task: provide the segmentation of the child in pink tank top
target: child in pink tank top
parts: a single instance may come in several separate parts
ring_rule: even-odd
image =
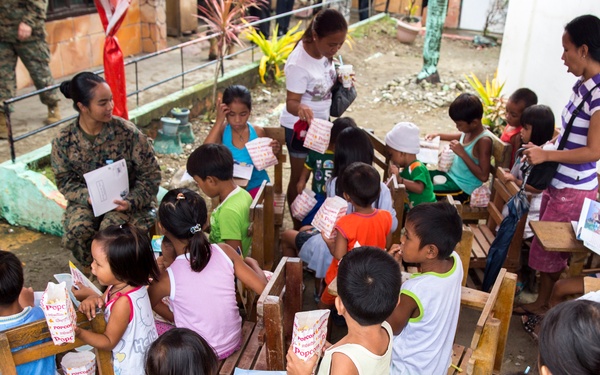
[[[252,270],[232,247],[224,243],[211,245],[202,227],[207,221],[207,209],[204,201],[197,193],[187,189],[176,189],[168,192],[163,199],[159,208],[160,227],[166,237],[175,247],[176,258],[159,279],[149,287],[149,293],[152,306],[159,306],[163,297],[169,297],[176,326],[190,329],[201,335],[214,349],[219,359],[224,359],[240,348],[242,336],[242,325],[236,300],[235,277],[239,279],[249,288],[260,294],[266,285],[266,278]]]

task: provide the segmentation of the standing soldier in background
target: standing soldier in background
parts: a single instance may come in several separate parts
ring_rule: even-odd
[[[15,70],[18,56],[27,69],[37,89],[41,89],[54,83],[49,67],[50,54],[46,39],[45,24],[47,4],[47,0],[1,0],[0,5],[0,103],[15,96],[16,92],[16,75]],[[48,108],[48,116],[45,122],[50,123],[60,120],[60,115],[58,105],[59,98],[54,90],[40,94],[40,99]],[[0,108],[0,139],[7,139],[7,126],[4,114],[4,108]]]

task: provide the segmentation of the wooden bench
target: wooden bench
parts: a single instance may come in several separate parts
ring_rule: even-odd
[[[0,332],[0,374],[5,375],[16,375],[16,366],[41,359],[50,356],[71,351],[76,348],[86,344],[76,337],[76,342],[62,345],[56,345],[52,342],[48,327],[45,320],[40,320],[31,323]],[[90,329],[97,333],[104,333],[106,326],[103,313],[97,314],[95,318],[90,322],[84,314],[77,313],[77,323],[80,328],[85,329]],[[98,374],[103,375],[113,375],[112,354],[110,351],[103,351],[95,348]],[[23,346],[29,346],[14,352],[10,351]],[[50,339],[51,340],[39,343],[39,341]]]
[[[468,224],[473,233],[474,237],[473,245],[471,251],[470,268],[474,270],[481,282],[483,279],[483,270],[486,265],[487,257],[491,244],[494,240],[497,226],[499,226],[503,218],[502,211],[504,206],[512,196],[513,196],[520,190],[515,183],[506,180],[501,169],[496,169],[496,177],[493,182],[495,193],[487,208],[487,219],[485,224]],[[526,222],[527,215],[523,215],[518,224],[510,244],[504,267],[512,271],[519,270],[521,249],[523,242],[523,234]],[[464,211],[464,205],[454,201],[452,197],[448,196],[449,202],[461,207]]]
[[[243,327],[243,340],[241,349],[237,351],[229,357],[221,362],[219,368],[219,375],[232,375],[236,367],[244,369],[267,370],[285,370],[285,357],[291,338],[294,316],[302,307],[302,261],[298,258],[283,257],[277,267],[272,277],[259,298],[257,304],[258,322],[245,321]]]
[[[264,130],[267,137],[277,140],[282,145],[281,149],[277,155],[278,164],[274,166],[274,180],[273,184],[274,194],[274,200],[275,208],[274,213],[275,225],[278,230],[283,226],[283,215],[285,206],[286,196],[285,192],[283,190],[283,165],[286,161],[286,156],[283,152],[283,146],[286,144],[285,139],[285,129],[281,127],[263,127]],[[275,233],[279,233],[277,229]]]
[[[448,371],[448,375],[471,374],[500,374],[502,366],[512,311],[517,278],[516,274],[510,273],[502,268],[489,294],[488,293],[462,286],[461,301],[461,306],[482,311],[477,322],[470,345],[466,346],[455,343],[453,347],[452,367]]]

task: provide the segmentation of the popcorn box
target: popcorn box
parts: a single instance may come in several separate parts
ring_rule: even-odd
[[[326,340],[327,332],[327,326],[330,310],[325,309],[323,310],[317,310],[301,312],[296,313],[293,327],[292,348],[294,353],[301,359],[305,361],[315,355],[321,356]]]
[[[76,312],[67,290],[65,281],[58,284],[49,282],[43,295],[40,306],[44,312],[51,336],[55,345],[60,345],[66,343],[71,343],[75,342]]]
[[[328,238],[332,238],[333,236],[335,224],[340,218],[346,214],[348,204],[342,197],[337,196],[326,199],[316,214],[311,224],[313,226]]]
[[[474,190],[471,194],[470,199],[469,205],[472,207],[478,207],[483,208],[487,207],[490,201],[491,191],[487,185],[482,185]]]
[[[62,358],[61,363],[61,367],[65,375],[95,375],[96,371],[96,361],[94,353],[87,351],[81,352],[69,352]]]
[[[329,145],[330,141],[331,129],[334,124],[326,120],[318,119],[314,118],[311,123],[309,128],[303,145],[307,148],[313,150],[322,154],[326,151]]]
[[[438,165],[438,170],[444,172],[448,172],[453,163],[454,158],[455,154],[449,147],[450,146],[445,146],[440,155],[440,157]]]
[[[315,193],[311,190],[305,189],[302,193],[296,197],[291,206],[291,212],[293,217],[299,220],[303,220],[313,208],[318,203],[315,197]]]
[[[254,166],[257,170],[261,171],[271,166],[278,164],[277,158],[273,152],[271,145],[272,139],[267,137],[260,137],[246,143],[246,148],[251,158],[252,162]]]

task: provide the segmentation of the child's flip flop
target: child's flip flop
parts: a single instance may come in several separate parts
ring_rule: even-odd
[[[521,319],[523,327],[528,334],[536,341],[538,340],[538,335],[539,329],[537,329],[539,325],[543,319],[543,315],[531,314],[523,315]]]

